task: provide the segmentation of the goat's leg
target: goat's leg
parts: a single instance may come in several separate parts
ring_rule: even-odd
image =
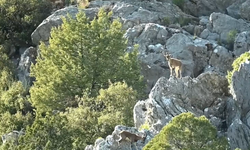
[[[176,78],[179,78],[179,67],[175,67],[175,74]]]
[[[170,77],[173,76],[172,71],[173,68],[170,67]]]

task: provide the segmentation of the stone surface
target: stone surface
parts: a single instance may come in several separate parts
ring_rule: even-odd
[[[136,105],[134,109],[134,115],[135,125],[137,128],[146,122],[149,123],[152,131],[159,132],[163,126],[164,126],[175,116],[183,112],[190,111],[197,115],[203,115],[203,112],[206,108],[211,114],[210,118],[217,117],[222,119],[220,120],[226,119],[222,112],[224,111],[226,104],[224,100],[228,94],[227,87],[227,82],[226,78],[215,73],[204,73],[196,78],[192,79],[190,77],[178,78],[171,78],[168,80],[163,77],[159,79],[154,87],[151,91],[147,100],[143,101],[139,101]]]
[[[30,68],[31,64],[35,64],[36,63],[37,53],[37,49],[33,47],[28,47],[21,56],[17,69],[17,74],[18,78],[22,83],[24,87],[27,91],[32,84],[35,79],[32,77],[30,77]]]
[[[250,29],[250,24],[245,21],[241,19],[236,19],[229,16],[225,14],[219,13],[212,13],[210,16],[210,21],[212,24],[212,32],[214,32],[220,35],[220,38],[221,42],[227,43],[227,39],[228,35],[229,32],[234,30],[238,32],[249,31]]]
[[[243,150],[245,150],[249,149],[250,145],[250,128],[248,127],[244,124],[242,122],[240,119],[235,119],[233,123],[229,126],[228,131],[227,129],[228,138],[230,145],[231,149],[234,149],[239,148]]]
[[[232,94],[233,96],[240,108],[242,113],[242,117],[245,117],[246,115],[250,110],[250,91],[249,93],[250,85],[250,79],[249,81],[250,75],[250,62],[247,60],[245,63],[241,64],[241,65],[238,71],[235,71],[232,78]]]
[[[244,53],[248,51],[250,47],[250,33],[249,31],[245,31],[240,33],[236,36],[234,43],[234,47],[233,54],[238,57],[239,56]]]

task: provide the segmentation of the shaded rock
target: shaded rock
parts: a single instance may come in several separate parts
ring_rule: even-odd
[[[250,33],[249,31],[245,31],[240,33],[236,36],[234,43],[234,50],[233,52],[235,56],[239,56],[244,53],[248,51],[250,46]]]
[[[172,55],[173,58],[177,58],[177,59],[181,60],[182,64],[182,76],[193,76],[194,65],[192,52],[188,51],[186,47],[191,43],[192,43],[192,39],[184,34],[178,33],[180,34],[175,34],[170,38],[167,41],[165,45],[166,45],[167,52]]]
[[[214,32],[220,35],[221,42],[227,43],[227,39],[228,35],[229,32],[234,30],[240,32],[246,31],[250,30],[250,24],[245,21],[241,19],[238,19],[238,20],[229,16],[225,14],[219,13],[212,13],[210,16],[210,20],[212,24],[212,32]]]
[[[239,148],[243,150],[245,150],[249,149],[250,145],[250,128],[248,128],[245,124],[244,125],[240,119],[235,119],[234,121],[229,127],[227,132],[228,138],[230,145],[231,149],[234,149]]]
[[[230,126],[233,122],[239,118],[240,118],[241,114],[240,108],[238,106],[236,102],[233,98],[228,98],[226,106],[226,122],[227,126]]]
[[[244,63],[242,63],[238,71],[236,71],[233,73],[232,82],[232,87],[231,91],[233,96],[236,101],[237,105],[239,105],[240,108],[242,113],[242,117],[245,117],[246,115],[250,110],[250,91],[249,93],[250,85],[250,79],[249,81],[250,75],[250,63],[248,60]]]
[[[35,79],[32,77],[30,77],[30,68],[31,64],[35,64],[36,62],[37,53],[37,49],[33,47],[29,47],[29,48],[25,50],[23,54],[22,54],[18,65],[17,72],[18,79],[20,80],[25,88],[26,89],[28,89],[32,84]]]
[[[214,68],[217,72],[221,72],[222,73],[227,74],[228,69],[229,70],[232,70],[232,64],[234,60],[232,52],[227,50],[226,48],[221,46],[217,46],[213,51],[213,54],[212,52],[211,57],[209,63],[210,66],[214,67]]]
[[[230,16],[235,18],[238,19],[241,17],[241,13],[240,10],[242,3],[246,1],[247,0],[239,0],[235,2],[228,7],[226,9],[226,13]]]
[[[200,37],[204,39],[218,41],[219,39],[219,34],[211,32],[210,30],[206,29],[204,29],[200,35]]]
[[[250,18],[250,14],[249,13],[250,9],[249,4],[250,6],[250,0],[247,0],[243,3],[242,4],[240,8],[241,17],[244,19],[248,20],[249,22]]]
[[[238,0],[215,0],[211,1],[207,0],[187,0],[189,1],[185,1],[184,6],[184,12],[185,12],[192,15],[197,16],[202,16],[209,15],[214,12],[218,12],[225,13],[226,8]]]
[[[187,45],[187,50],[191,51],[193,56],[194,66],[193,73],[194,77],[197,77],[199,75],[203,72],[205,67],[208,66],[211,53],[211,51],[206,48],[208,47],[204,46],[208,43],[210,43],[209,41],[201,39],[202,38],[196,38],[193,42],[192,44]]]

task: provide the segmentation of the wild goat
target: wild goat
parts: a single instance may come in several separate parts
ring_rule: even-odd
[[[128,132],[129,131],[122,131],[118,134],[120,135],[120,139],[116,141],[119,143],[124,140],[126,140],[126,138],[129,138],[131,143],[137,142],[138,140],[142,140],[144,142],[146,138],[146,135],[143,135],[143,136]]]
[[[171,58],[171,57],[170,55],[166,53],[166,55],[163,54],[168,62],[168,65],[170,69],[170,76],[173,76],[173,72],[172,74],[173,69],[175,69],[175,74],[177,78],[180,77],[182,77],[182,63],[179,59]]]

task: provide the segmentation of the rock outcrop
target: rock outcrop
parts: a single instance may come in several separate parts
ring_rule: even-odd
[[[186,0],[182,8],[183,11],[170,0],[155,1],[151,0],[147,1],[141,1],[126,0],[122,1],[92,1],[86,9],[80,10],[74,6],[66,7],[55,12],[41,23],[31,35],[33,43],[37,46],[42,41],[49,45],[49,40],[51,29],[62,24],[61,17],[65,17],[69,14],[74,17],[80,11],[84,11],[91,20],[95,17],[100,7],[104,7],[105,11],[113,11],[113,19],[119,18],[123,25],[123,27],[126,31],[124,36],[128,39],[127,53],[131,51],[136,43],[139,45],[139,54],[138,58],[141,62],[142,72],[147,83],[147,92],[150,93],[148,99],[137,102],[134,108],[134,117],[135,127],[116,126],[113,133],[104,139],[97,139],[94,145],[87,146],[84,150],[115,150],[119,149],[123,150],[140,149],[174,117],[179,114],[185,112],[191,112],[198,116],[205,115],[218,130],[229,139],[231,149],[238,148],[244,150],[250,148],[250,85],[250,66],[248,61],[241,65],[240,69],[233,74],[231,93],[229,92],[227,79],[225,77],[227,71],[232,69],[231,65],[235,58],[249,50],[250,41],[249,34],[250,27],[249,0]],[[173,57],[181,60],[183,64],[182,78],[169,78],[169,68],[162,52],[169,52]],[[30,50],[26,50],[22,56],[19,65],[19,80],[23,81],[23,85],[30,85],[29,71],[30,63],[35,61],[29,57]],[[126,131],[136,135],[145,134],[146,138],[145,142],[139,141],[132,143],[128,139],[118,144],[119,134],[122,131]],[[236,33],[234,42],[228,43],[228,36],[231,31],[235,31]],[[150,125],[150,130],[137,131],[146,122]],[[205,45],[210,44],[210,49]],[[233,43],[232,47],[228,46]]]
[[[32,84],[35,79],[32,77],[30,77],[30,70],[31,64],[35,64],[36,63],[37,53],[38,55],[37,49],[33,47],[28,47],[21,56],[17,70],[17,74],[18,78],[22,83],[25,89],[28,90],[29,88]]]

